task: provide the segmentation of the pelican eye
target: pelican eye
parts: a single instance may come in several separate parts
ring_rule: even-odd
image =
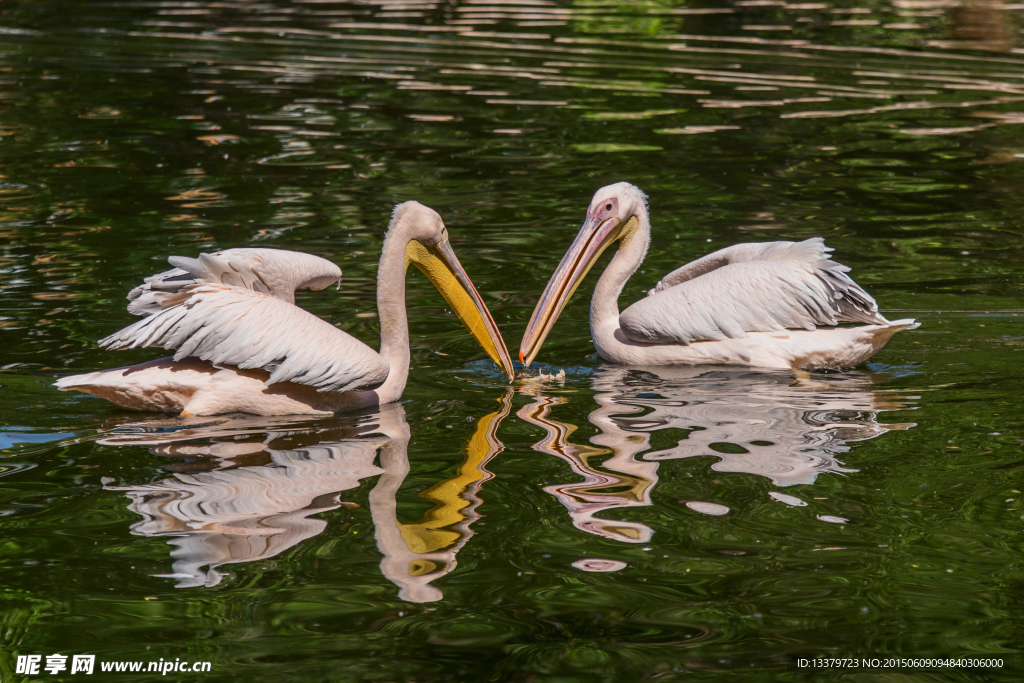
[[[605,210],[607,211],[611,211],[613,207],[614,206],[610,203],[609,203],[605,206]]]

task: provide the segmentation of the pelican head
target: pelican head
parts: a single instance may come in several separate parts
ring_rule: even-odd
[[[572,295],[604,250],[614,242],[620,240],[624,243],[632,238],[641,224],[640,216],[647,217],[646,195],[637,187],[627,182],[619,182],[602,188],[596,192],[588,209],[586,218],[574,241],[556,269],[534,311],[522,341],[519,357],[521,362],[528,367],[539,351],[543,342]]]
[[[405,255],[406,265],[413,264],[427,276],[488,355],[503,370],[510,380],[514,378],[514,370],[510,355],[494,321],[482,299],[455,255],[450,245],[448,232],[439,213],[415,201],[409,201],[396,206],[388,232],[398,232],[408,239]]]

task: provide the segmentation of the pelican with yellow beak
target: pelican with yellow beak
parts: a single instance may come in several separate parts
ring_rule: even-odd
[[[174,356],[132,366],[62,378],[55,383],[59,389],[87,392],[125,408],[203,416],[237,412],[263,415],[326,414],[398,401],[405,387],[410,366],[410,344],[405,302],[405,274],[410,263],[420,269],[432,282],[493,361],[512,379],[515,375],[509,353],[490,313],[452,250],[446,226],[435,211],[413,200],[396,206],[384,242],[377,279],[377,299],[382,344],[379,353],[347,333],[294,305],[294,292],[299,289],[320,290],[340,280],[341,272],[335,264],[313,255],[276,249],[230,249],[196,258],[170,257],[174,269],[152,276],[129,294],[129,311],[145,318],[99,342],[110,349],[157,347],[177,350]]]
[[[879,313],[876,301],[848,276],[849,268],[832,260],[821,237],[803,241],[738,244],[707,255],[668,274],[644,298],[619,314],[618,298],[625,283],[639,267],[648,250],[651,229],[645,195],[634,185],[623,182],[601,188],[592,199],[584,224],[550,280],[535,309],[521,344],[520,360],[528,367],[570,298],[604,250],[617,241],[619,248],[597,283],[590,305],[591,333],[600,358],[623,365],[737,365],[772,368],[830,369],[856,366],[880,350],[897,331],[919,327],[912,318],[890,322]],[[867,323],[859,326],[839,327],[840,323]]]

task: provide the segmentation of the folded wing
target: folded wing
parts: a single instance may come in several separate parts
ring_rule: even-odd
[[[265,384],[290,381],[317,387],[321,391],[345,391],[377,388],[388,378],[389,366],[377,353],[358,340],[308,312],[274,296],[244,288],[217,284],[190,285],[166,297],[162,303],[167,307],[100,341],[101,346],[117,349],[148,347],[176,349],[175,361],[193,355],[217,366],[227,365],[245,369],[262,369],[271,373]]]
[[[261,248],[238,248],[224,250],[210,254],[202,254],[197,258],[172,256],[167,259],[174,268],[146,278],[144,283],[128,292],[129,312],[136,315],[153,315],[168,305],[168,295],[175,295],[185,288],[199,284],[221,284],[248,289],[273,296],[294,304],[294,292],[299,289],[322,290],[341,279],[341,270],[333,263],[317,256],[295,251]]]
[[[642,300],[627,308],[620,316],[620,327],[629,338],[639,342],[688,344],[697,341],[743,338],[750,332],[769,332],[796,329],[812,330],[821,325],[833,326],[843,322],[888,323],[879,313],[876,302],[848,276],[849,268],[831,260],[822,238],[813,238],[800,243],[786,242],[735,245],[704,257],[670,273]]]

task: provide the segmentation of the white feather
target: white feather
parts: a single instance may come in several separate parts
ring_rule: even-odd
[[[152,315],[178,302],[184,289],[199,284],[225,284],[271,295],[290,303],[294,303],[294,292],[300,289],[321,290],[340,280],[342,272],[334,263],[313,255],[295,251],[261,248],[235,248],[195,257],[172,256],[167,259],[174,268],[146,278],[144,284],[130,290],[128,311],[136,315]]]
[[[321,391],[339,392],[377,388],[388,378],[389,366],[377,353],[358,340],[304,310],[273,296],[248,289],[218,284],[203,284],[190,286],[177,294],[188,298],[180,303],[148,317],[100,341],[100,345],[114,349],[149,347],[176,349],[175,360],[194,356],[220,366],[230,365],[244,369],[265,368],[272,362],[275,366],[265,385],[289,381],[316,387]]]
[[[818,326],[834,326],[842,322],[886,323],[873,299],[846,275],[850,268],[830,260],[829,249],[820,237],[798,242],[781,242],[735,245],[708,255],[670,273],[649,292],[648,297],[627,308],[619,317],[619,323],[626,336],[637,342],[689,344],[693,342],[745,338],[750,332],[772,332],[794,329],[814,330]]]

